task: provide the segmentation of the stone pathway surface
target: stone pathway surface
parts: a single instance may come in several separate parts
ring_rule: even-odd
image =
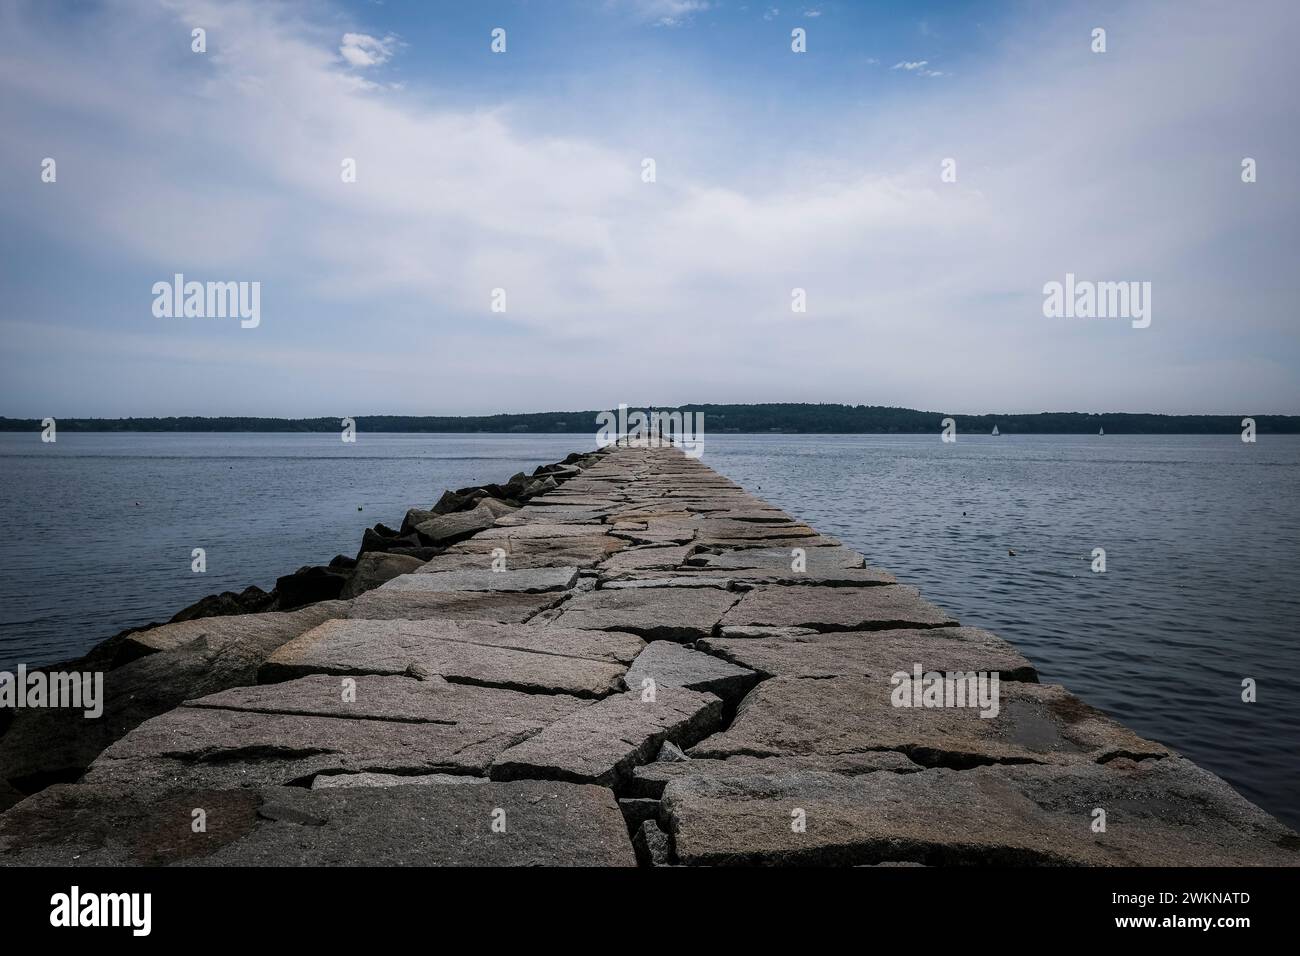
[[[449,515],[413,511],[420,533],[452,543],[436,557],[350,600],[322,602],[299,611],[196,620],[142,632],[125,643],[116,675],[144,686],[200,659],[207,667],[191,694],[119,737],[106,732],[84,777],[40,790],[0,816],[0,864],[538,865],[991,863],[1109,865],[1297,865],[1300,838],[1215,777],[1158,743],[1144,740],[1058,686],[1040,684],[1034,666],[1003,639],[960,622],[858,555],[672,448],[619,448],[586,457],[547,480],[550,491],[515,509],[490,500]],[[970,699],[962,707],[899,706],[893,675],[917,670],[997,675],[996,713]]]

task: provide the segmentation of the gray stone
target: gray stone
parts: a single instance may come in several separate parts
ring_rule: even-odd
[[[472,622],[398,620],[333,621],[309,632],[277,651],[263,668],[262,678],[271,680],[311,673],[403,675],[414,665],[450,681],[545,693],[565,693],[583,697],[599,697],[617,690],[623,674],[643,643],[629,633],[600,633],[554,626],[538,627]]]
[[[618,804],[630,831],[635,832],[643,821],[656,818],[659,811],[659,803],[658,799],[642,798],[619,798]]]
[[[956,621],[940,609],[921,598],[915,589],[898,584],[869,587],[804,587],[763,586],[748,592],[722,619],[721,626],[807,627],[820,631],[843,631],[955,625]]]
[[[665,739],[687,744],[699,739],[720,723],[723,702],[713,695],[676,688],[659,688],[651,702],[638,692],[613,695],[562,718],[534,736],[502,753],[492,765],[489,775],[494,779],[542,778],[594,783],[613,786],[627,779],[633,767],[650,759]]]
[[[591,534],[581,537],[491,540],[473,538],[454,546],[445,553],[434,558],[426,565],[425,571],[476,569],[490,570],[495,550],[506,550],[505,564],[508,569],[572,566],[582,568],[593,567],[628,545],[625,540],[600,532],[593,526]]]
[[[97,786],[130,785],[154,791],[180,785],[191,788],[281,785],[309,782],[316,774],[367,771],[405,774],[443,772],[484,775],[489,764],[499,754],[539,731],[539,722],[506,718],[454,724],[339,718],[192,707],[181,707],[145,722],[105,750],[90,766],[82,782]]]
[[[597,629],[619,629],[640,635],[652,640],[662,639],[688,642],[710,635],[727,610],[738,600],[739,595],[711,588],[656,588],[650,589],[616,590],[601,589],[575,596],[562,607],[555,622],[562,626]]]
[[[688,544],[683,546],[630,548],[615,554],[600,566],[603,572],[614,573],[628,570],[645,569],[667,569],[676,568],[686,560],[692,549]]]
[[[451,683],[434,675],[424,680],[403,676],[365,676],[346,677],[316,674],[280,683],[234,688],[187,702],[185,706],[315,716],[450,724],[481,723],[502,718],[534,723],[540,728],[590,703],[564,694],[531,694],[498,688]],[[349,681],[345,696],[343,681]]]
[[[206,618],[166,625],[131,635],[126,639],[143,655],[104,674],[104,710],[98,719],[85,719],[83,712],[60,708],[32,708],[19,710],[7,732],[0,739],[0,774],[22,793],[29,793],[51,782],[75,780],[105,748],[144,721],[177,706],[187,697],[200,696],[238,685],[255,683],[258,669],[275,649],[321,622],[346,612],[348,603],[331,600],[294,611]]]
[[[471,510],[438,516],[421,522],[415,526],[415,530],[423,537],[435,543],[451,542],[491,527],[496,519],[496,515],[486,506],[480,504]]]
[[[1002,680],[1037,680],[1036,670],[1011,644],[986,631],[967,627],[817,633],[755,638],[710,638],[700,641],[700,649],[766,676],[799,677],[860,676],[888,678],[898,671],[911,673],[915,664],[920,663],[925,671],[981,671],[999,673]]]
[[[837,677],[824,679],[774,678],[759,685],[741,704],[731,727],[691,749],[692,757],[726,758],[735,755],[840,754],[879,750],[895,750],[924,765],[962,768],[996,762],[1035,762],[1060,764],[1109,760],[1121,756],[1162,756],[1169,752],[1163,746],[1141,738],[1056,685],[1009,682],[999,684],[997,716],[983,718],[978,707],[895,707],[891,699],[894,690],[888,678]]]
[[[369,551],[362,554],[340,596],[344,599],[350,599],[375,588],[401,575],[405,575],[421,567],[424,562],[416,558],[402,555]]]
[[[810,628],[790,627],[734,626],[723,626],[719,628],[721,638],[730,639],[790,638],[820,633]]]
[[[739,698],[760,679],[754,671],[670,641],[654,641],[646,646],[632,664],[624,678],[625,685],[632,691],[641,690],[643,680],[652,679],[656,687],[684,687],[688,689],[711,692],[724,699]]]
[[[817,531],[806,525],[794,522],[778,523],[760,523],[748,521],[738,521],[708,516],[696,516],[689,526],[695,530],[698,538],[718,540],[737,539],[760,540],[770,538],[786,539],[793,538],[813,537],[817,535]],[[655,526],[652,520],[650,529],[654,530]]]
[[[478,506],[485,508],[499,519],[504,517],[511,516],[517,513],[519,509],[517,507],[495,498],[489,497],[485,497],[478,500]]]
[[[0,865],[32,866],[79,865],[387,866],[631,866],[635,862],[631,842],[612,793],[603,788],[546,781],[520,781],[472,786],[420,785],[311,790],[303,788],[216,790],[175,789],[164,794],[140,794],[129,787],[103,789],[80,786],[55,786],[0,818]],[[207,832],[195,834],[191,827],[191,813],[196,806],[207,811]],[[493,832],[492,822],[500,817],[504,810],[505,832]]]
[[[532,523],[523,525],[495,527],[483,532],[477,539],[484,541],[499,541],[507,540],[515,541],[532,539],[583,538],[589,537],[601,526],[590,524],[573,524]]]
[[[665,741],[661,747],[659,752],[655,758],[656,762],[683,762],[691,759],[675,744],[670,741]]]
[[[736,550],[729,550],[718,554],[700,553],[693,556],[689,563],[702,567],[731,570],[746,569],[792,572],[794,557],[792,548],[748,548]],[[812,574],[864,568],[865,564],[864,556],[846,547],[803,548],[807,573]]]
[[[567,590],[576,582],[579,570],[575,567],[550,567],[499,571],[479,570],[438,571],[404,575],[385,584],[385,590],[430,592],[451,591],[489,591],[542,592]]]
[[[307,606],[294,611],[208,617],[164,625],[128,635],[123,643],[135,651],[124,653],[130,657],[162,651],[169,651],[199,643],[215,651],[243,651],[264,655],[324,621],[345,616],[350,607],[345,601],[327,601]]]
[[[627,793],[648,798],[660,799],[668,782],[692,777],[719,779],[754,776],[785,776],[806,771],[816,771],[852,776],[878,772],[901,773],[920,772],[925,769],[902,754],[889,751],[829,755],[790,755],[774,757],[732,756],[726,759],[688,758],[679,762],[659,761],[636,767],[627,787]]]
[[[933,864],[1180,866],[1300,865],[1300,838],[1234,792],[1219,779],[1180,758],[1061,767],[1001,766],[959,771],[936,769],[914,774],[875,773],[854,777],[810,771],[784,775],[719,778],[691,777],[669,782],[661,805],[673,833],[677,860],[687,864],[864,864],[905,861]],[[1093,810],[1107,809],[1107,832],[1092,833]],[[804,810],[807,830],[795,833],[790,825],[794,808]]]
[[[363,773],[319,774],[313,779],[311,789],[315,790],[335,788],[382,787],[417,785],[465,785],[486,784],[490,782],[487,777],[447,774],[426,774],[408,775],[362,772]]]
[[[557,604],[563,595],[556,592],[530,593],[505,591],[491,592],[460,591],[452,592],[393,591],[379,588],[362,595],[353,602],[348,616],[354,619],[382,620],[386,619],[476,621],[519,623],[529,620],[542,611]]]
[[[732,579],[701,576],[648,577],[642,576],[647,572],[638,572],[638,576],[634,577],[603,581],[601,585],[602,589],[613,590],[659,588],[711,588],[725,590],[729,589],[733,583]]]
[[[642,865],[655,866],[669,865],[672,857],[671,840],[659,827],[654,820],[645,820],[641,824],[633,840],[633,844],[638,860]]]

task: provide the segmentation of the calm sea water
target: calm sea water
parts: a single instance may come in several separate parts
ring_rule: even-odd
[[[1263,436],[1252,446],[1233,436],[964,436],[949,446],[930,436],[708,436],[704,462],[861,552],[970,624],[985,627],[1013,641],[1040,669],[1044,680],[1060,682],[1140,732],[1179,749],[1294,826],[1299,825],[1300,658],[1294,625],[1300,613],[1300,436]],[[594,445],[586,436],[364,435],[352,446],[331,435],[63,434],[50,446],[33,434],[0,434],[0,505],[10,524],[0,547],[0,669],[71,658],[124,627],[164,618],[206,594],[256,584],[269,589],[280,574],[357,550],[363,528],[379,521],[396,526],[408,507],[432,503],[444,488],[497,480]],[[190,572],[194,547],[207,549],[207,574]],[[1258,702],[1241,702],[1241,680],[1256,679]],[[1091,572],[1093,548],[1106,549],[1107,573]]]

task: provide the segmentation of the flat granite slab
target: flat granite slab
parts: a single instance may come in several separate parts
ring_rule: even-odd
[[[528,568],[569,566],[583,568],[593,567],[628,545],[628,541],[605,532],[603,526],[591,525],[586,535],[555,538],[531,538],[482,540],[476,537],[461,543],[428,561],[423,569],[427,572],[449,570],[491,570],[493,560],[503,550],[506,569],[515,570]]]
[[[647,588],[641,589],[596,590],[576,595],[563,605],[552,625],[589,629],[619,629],[655,640],[691,641],[710,635],[726,613],[740,598],[739,594],[712,588]]]
[[[921,664],[923,671],[982,671],[999,674],[1002,680],[1037,681],[1037,670],[1009,643],[984,630],[964,627],[794,634],[759,638],[706,638],[699,643],[701,649],[766,676],[803,677],[860,676],[887,679],[896,672],[913,673],[914,664]]]
[[[939,768],[911,774],[871,773],[852,777],[816,771],[717,778],[694,776],[668,782],[662,804],[679,862],[688,864],[855,865],[907,861],[931,865],[949,864],[1171,866],[1300,866],[1300,843],[1294,833],[1238,795],[1220,779],[1179,757],[1165,759],[1077,765],[1069,767],[1003,766],[957,771]],[[1096,809],[1106,810],[1106,832],[1094,834],[1091,827]],[[799,813],[806,827],[800,833],[790,824]]]
[[[924,600],[914,588],[900,585],[884,585],[864,587],[791,588],[782,586],[762,586],[748,592],[721,620],[721,626],[805,627],[820,631],[839,631],[956,625],[957,621],[945,612]]]
[[[889,679],[850,677],[825,678],[774,678],[761,684],[744,699],[730,728],[701,742],[689,752],[696,757],[726,758],[735,755],[840,754],[879,750],[897,751],[924,765],[963,768],[997,762],[1071,763],[1104,761],[1120,757],[1161,757],[1171,752],[1166,747],[1141,738],[1056,685],[1011,682],[999,683],[997,715],[985,718],[978,707],[895,707]]]
[[[308,789],[293,787],[238,790],[173,789],[161,795],[142,795],[130,788],[54,785],[0,818],[0,866],[121,865],[312,866],[633,866],[636,862],[627,830],[612,792],[602,787],[533,780],[470,786],[426,785]],[[206,812],[206,833],[192,833],[192,813],[198,807]]]
[[[628,791],[640,797],[660,799],[668,782],[696,777],[720,779],[758,775],[767,776],[785,776],[811,770],[853,776],[877,772],[905,773],[920,772],[926,768],[891,750],[837,755],[791,755],[775,757],[732,756],[726,759],[695,758],[678,761],[657,761],[634,768]]]
[[[794,557],[792,548],[749,547],[716,553],[701,553],[694,555],[689,563],[701,567],[730,569],[754,569],[787,572],[793,572]],[[861,569],[865,568],[865,556],[842,545],[802,549],[804,553],[804,564],[808,573]]]
[[[563,595],[555,592],[531,593],[511,591],[432,591],[388,590],[378,588],[367,592],[352,601],[346,616],[355,619],[378,620],[386,619],[476,621],[507,623],[522,623],[558,603]]]
[[[546,567],[531,569],[508,569],[500,571],[472,569],[444,571],[422,570],[398,576],[381,586],[380,590],[427,593],[476,591],[485,592],[543,592],[567,590],[577,581],[578,571],[577,567]]]
[[[680,546],[645,546],[627,549],[615,554],[599,566],[603,572],[614,572],[643,569],[673,569],[679,567],[693,550],[688,544]]]
[[[234,688],[186,702],[185,706],[270,713],[448,724],[483,723],[501,719],[529,721],[543,727],[592,702],[563,694],[531,694],[498,688],[451,683],[435,676],[425,679],[403,676],[364,676],[347,677],[318,674],[278,683]]]
[[[181,707],[145,722],[108,748],[93,762],[82,781],[90,786],[131,785],[154,791],[171,786],[228,787],[305,784],[319,773],[362,772],[414,773],[449,772],[483,775],[494,757],[543,729],[542,722],[503,717],[476,723],[451,724],[310,716],[197,707]]]
[[[270,612],[209,617],[167,624],[130,634],[123,640],[126,657],[176,649],[199,641],[215,653],[235,644],[246,647],[263,649],[263,656],[320,623],[330,619],[346,616],[350,607],[346,601],[324,601],[289,612]]]
[[[648,679],[656,687],[683,687],[688,689],[709,692],[728,700],[742,695],[757,683],[759,675],[752,670],[708,654],[687,648],[675,641],[655,641],[648,644],[632,664],[623,680],[629,690],[640,691]]]
[[[494,779],[546,778],[615,786],[626,778],[633,766],[651,759],[666,739],[683,746],[702,738],[719,724],[723,702],[710,694],[669,687],[659,688],[650,700],[639,691],[614,695],[567,715],[533,736],[503,752],[493,763],[488,774]]]
[[[280,648],[268,660],[259,675],[265,681],[313,673],[345,674],[438,675],[450,681],[537,692],[562,693],[585,697],[598,697],[619,690],[621,677],[644,643],[635,636],[619,632],[595,632],[556,626],[507,625],[476,622],[386,620],[382,621],[329,621]]]

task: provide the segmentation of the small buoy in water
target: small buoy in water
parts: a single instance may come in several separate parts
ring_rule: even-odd
[[[967,514],[964,510],[962,513],[963,518],[964,517],[968,515]]]
[[[138,507],[140,506],[140,502],[139,501],[135,501],[137,502],[134,502],[134,506]]]
[[[1011,556],[1016,556],[1016,552],[1013,550],[1009,549],[1008,554]]]
[[[358,506],[357,509],[358,511],[362,511],[363,510],[362,506]]]

